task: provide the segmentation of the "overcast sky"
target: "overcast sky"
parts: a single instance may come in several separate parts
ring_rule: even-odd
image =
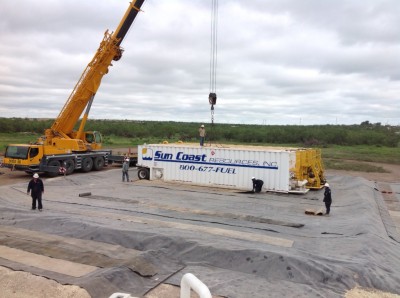
[[[217,102],[214,118],[215,123],[266,124],[359,124],[364,121],[400,126],[400,0],[220,0],[218,18]],[[209,102],[210,78],[211,0],[147,0],[122,45],[125,51],[121,60],[115,63],[103,80],[95,98],[89,118],[197,122],[207,124],[211,121]],[[72,90],[97,49],[106,29],[114,31],[130,2],[119,0],[0,0],[0,117],[56,118]]]

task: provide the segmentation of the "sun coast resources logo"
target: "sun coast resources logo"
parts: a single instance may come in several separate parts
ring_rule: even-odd
[[[142,159],[148,161],[154,160],[153,159],[153,150],[151,149],[146,148],[142,148]]]
[[[209,158],[209,163],[213,164],[222,165],[240,166],[249,167],[269,168],[270,169],[278,169],[278,163],[274,161],[267,161],[248,159],[226,158],[222,157],[218,157],[217,158],[216,153],[213,149],[211,152],[211,156],[213,156]]]
[[[188,154],[182,151],[179,151],[174,157],[174,154],[170,153],[164,153],[160,150],[159,150],[155,152],[154,156],[154,160],[163,161],[168,160],[185,161],[198,162],[202,162],[206,161],[207,154],[200,154],[199,155],[193,154]]]
[[[241,159],[223,158],[213,157],[209,159],[209,162],[215,164],[222,164],[240,166],[261,167],[265,167],[269,168],[278,169],[278,163],[276,162],[267,161],[263,161],[247,159]]]
[[[274,161],[270,161],[251,159],[243,159],[231,158],[217,157],[217,152],[213,150],[210,153],[211,157],[207,158],[207,154],[190,154],[186,152],[182,151],[175,153],[164,152],[160,150],[153,152],[153,149],[147,148],[142,148],[142,159],[146,161],[172,162],[177,163],[183,163],[198,164],[222,166],[226,165],[229,166],[242,167],[249,168],[278,169],[278,163]]]

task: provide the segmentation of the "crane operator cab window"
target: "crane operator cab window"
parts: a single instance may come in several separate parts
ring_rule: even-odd
[[[95,140],[95,138],[93,134],[91,133],[87,133],[86,132],[85,137],[87,143],[93,143]]]
[[[101,144],[102,142],[102,137],[100,133],[96,131],[91,132],[85,133],[85,139],[87,143],[94,143]]]
[[[95,138],[95,142],[99,144],[103,143],[102,142],[102,134],[101,136],[100,132],[94,131],[93,133]]]

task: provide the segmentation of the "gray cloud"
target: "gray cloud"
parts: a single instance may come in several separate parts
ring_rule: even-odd
[[[400,2],[393,0],[338,1],[302,0],[237,0],[219,2],[217,90],[218,98],[215,114],[215,123],[284,124],[352,124],[364,121],[400,124],[400,19]],[[91,111],[91,118],[145,120],[210,122],[210,107],[208,103],[209,84],[211,1],[186,1],[182,0],[160,1],[148,0],[122,45],[125,49],[123,58],[112,66],[109,73],[104,77]],[[106,29],[115,29],[127,7],[126,2],[105,0],[71,1],[22,1],[3,0],[0,15],[0,113],[2,117],[56,117],[70,94],[84,69],[95,53]]]

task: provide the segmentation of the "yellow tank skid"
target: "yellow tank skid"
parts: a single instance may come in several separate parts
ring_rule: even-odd
[[[324,185],[326,181],[324,174],[324,170],[321,151],[320,149],[299,149],[296,153],[296,159],[295,168],[291,169],[295,179],[298,180],[307,180],[306,188],[311,189],[321,189]]]

